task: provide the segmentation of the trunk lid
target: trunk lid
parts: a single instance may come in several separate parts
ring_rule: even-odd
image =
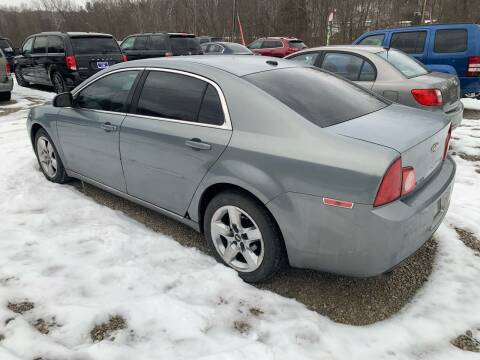
[[[376,112],[326,128],[325,130],[341,135],[373,143],[396,150],[402,156],[402,166],[411,166],[415,169],[417,184],[419,185],[426,180],[438,168],[442,165],[445,142],[450,124],[448,118],[429,112],[394,104]]]

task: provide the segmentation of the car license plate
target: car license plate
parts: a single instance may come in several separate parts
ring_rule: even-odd
[[[96,65],[97,63],[97,68],[102,69],[106,68],[110,65],[109,64],[108,62],[97,62]]]

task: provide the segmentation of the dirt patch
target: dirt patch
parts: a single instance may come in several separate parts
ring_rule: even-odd
[[[478,352],[480,352],[480,341],[478,340],[473,337],[472,331],[468,330],[467,329],[466,333],[459,336],[451,341],[452,345],[456,346],[456,347],[465,351]]]
[[[109,321],[101,324],[97,325],[91,330],[90,335],[93,342],[97,342],[101,341],[105,339],[109,339],[114,340],[111,336],[113,332],[127,328],[127,323],[125,319],[119,315],[115,315],[110,317]]]
[[[473,233],[463,229],[456,227],[455,228],[457,234],[462,242],[467,246],[473,250],[477,252],[480,252],[480,241]]]
[[[242,334],[246,334],[250,331],[251,327],[251,326],[249,323],[242,320],[236,320],[238,321],[234,321],[234,329],[240,333]]]
[[[5,339],[5,335],[1,334],[0,335],[0,342],[4,340]]]
[[[8,303],[7,308],[16,313],[21,314],[22,314],[31,310],[34,308],[34,303],[32,302],[27,301],[23,302],[15,303],[10,302]]]
[[[463,118],[471,120],[479,120],[480,118],[480,111],[476,110],[466,109],[464,109],[463,116]]]
[[[388,275],[365,279],[352,278],[314,271],[288,268],[273,277],[269,282],[257,285],[258,288],[269,290],[286,297],[293,298],[305,304],[308,308],[337,322],[356,325],[365,325],[386,319],[393,315],[408,303],[428,278],[430,274],[437,247],[436,243],[432,238],[414,255]],[[82,185],[78,180],[70,183],[76,188],[99,203],[122,212],[153,230],[171,237],[184,246],[197,248],[207,254],[212,254],[201,234],[178,222],[155,212],[87,184]]]
[[[474,170],[476,171],[476,172],[480,174],[480,168],[478,168]]]
[[[61,326],[56,323],[55,317],[54,317],[49,321],[47,321],[41,318],[37,319],[33,325],[36,329],[38,331],[43,334],[47,335],[50,331],[52,328]]]
[[[10,108],[1,108],[0,111],[0,116],[5,116],[19,111],[23,109],[22,108],[16,107],[12,107]]]
[[[260,316],[261,315],[265,313],[262,310],[255,307],[253,307],[249,309],[250,314],[251,314],[256,317]]]
[[[459,154],[458,152],[458,157],[459,155],[462,159],[473,162],[477,162],[480,161],[480,155],[472,155],[460,152]]]

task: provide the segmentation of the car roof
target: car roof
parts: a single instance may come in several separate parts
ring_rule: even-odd
[[[368,34],[382,33],[386,31],[394,31],[407,32],[413,30],[422,30],[436,28],[440,27],[443,28],[450,28],[475,27],[480,27],[480,24],[470,23],[434,23],[436,24],[431,24],[415,25],[403,27],[396,27],[379,29],[368,31],[361,35],[363,38],[363,35]]]
[[[53,31],[49,31],[47,32],[43,32],[35,34],[34,33],[35,36],[44,35],[62,35],[72,37],[86,37],[90,36],[95,37],[114,37],[110,34],[93,32],[67,32]]]
[[[196,66],[198,70],[203,66],[207,66],[215,68],[219,70],[225,71],[240,77],[254,73],[279,69],[301,67],[308,67],[308,65],[283,59],[260,56],[244,56],[246,57],[232,55],[218,56],[203,56],[181,56],[165,58],[155,58],[130,61],[116,65],[116,68],[135,67],[163,67],[175,69],[178,66],[183,68],[186,64],[194,71]]]
[[[362,52],[377,53],[386,49],[381,46],[365,45],[333,45],[329,46],[324,46],[312,48],[308,48],[300,51],[291,55],[297,55],[300,53],[305,53],[317,51],[333,50],[358,52]]]
[[[298,38],[294,37],[285,37],[281,36],[277,37],[272,37],[273,36],[269,37],[263,37],[256,40],[286,40],[290,41],[294,40],[298,40],[302,41]]]
[[[156,32],[145,32],[141,33],[131,34],[125,37],[136,36],[140,36],[144,35],[145,36],[163,34],[165,35],[176,36],[195,37],[195,34],[189,33],[177,32],[173,32],[160,31]]]

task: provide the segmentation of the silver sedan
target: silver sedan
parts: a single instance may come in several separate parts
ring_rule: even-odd
[[[444,114],[449,118],[454,128],[460,125],[463,115],[463,105],[460,100],[460,84],[457,76],[443,73],[431,72],[420,63],[399,50],[393,49],[387,49],[377,46],[341,45],[312,48],[289,55],[286,59],[297,61],[313,65],[341,76],[362,86],[390,100],[401,104]]]
[[[41,170],[49,181],[60,183],[77,178],[167,215],[203,232],[217,259],[236,270],[245,281],[263,281],[286,264],[355,276],[372,276],[387,271],[415,252],[434,232],[447,212],[455,173],[455,163],[447,154],[451,125],[445,117],[395,104],[327,72],[287,60],[252,56],[199,56],[140,60],[115,65],[93,76],[71,92],[58,95],[52,103],[32,109],[27,120],[28,132]]]

